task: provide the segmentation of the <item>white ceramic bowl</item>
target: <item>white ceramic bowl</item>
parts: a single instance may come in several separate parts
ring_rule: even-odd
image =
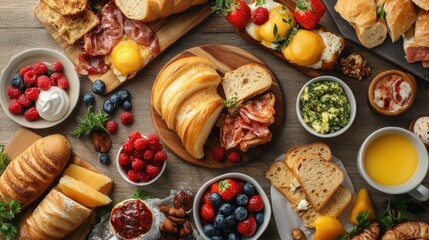
[[[124,180],[133,185],[138,186],[145,186],[149,185],[153,183],[162,175],[165,170],[167,163],[168,160],[164,162],[159,174],[154,178],[147,182],[134,182],[130,180],[129,179],[127,175],[127,174],[123,168],[119,163],[119,156],[122,151],[122,146],[121,146],[117,154],[116,159],[116,166],[119,173]]]
[[[80,81],[78,75],[74,69],[74,65],[66,56],[59,52],[50,49],[40,48],[35,48],[23,51],[12,57],[9,62],[2,71],[0,77],[0,91],[3,91],[0,95],[0,102],[5,113],[7,115],[15,122],[25,127],[36,129],[42,129],[54,126],[65,120],[71,113],[76,105],[79,98],[80,88]],[[67,92],[70,99],[70,104],[66,113],[59,121],[47,121],[40,118],[40,119],[31,122],[26,120],[23,115],[14,115],[9,112],[8,108],[10,100],[6,92],[7,87],[10,85],[10,80],[12,75],[19,72],[22,67],[33,64],[40,61],[46,63],[47,65],[59,60],[63,65],[63,73],[67,78],[69,82],[69,88]]]
[[[299,120],[302,126],[310,133],[318,137],[324,138],[328,138],[335,137],[340,135],[349,129],[353,122],[355,118],[356,114],[356,101],[352,91],[348,86],[348,85],[338,78],[333,76],[321,76],[314,78],[307,82],[302,88],[299,93],[297,97],[296,104],[296,113]],[[300,98],[303,93],[305,88],[310,85],[316,82],[323,81],[327,81],[333,81],[339,83],[342,87],[347,97],[350,104],[351,110],[349,123],[341,129],[337,131],[332,133],[324,134],[317,133],[314,129],[307,125],[303,118],[301,113],[301,109]]]
[[[201,223],[200,208],[201,210],[201,200],[204,193],[212,184],[221,180],[230,178],[239,180],[250,183],[254,185],[257,192],[262,197],[264,204],[264,221],[262,225],[260,225],[255,234],[251,237],[242,237],[243,240],[255,240],[259,238],[266,229],[269,223],[271,216],[271,207],[270,202],[266,194],[260,185],[256,180],[249,176],[241,173],[228,173],[221,175],[210,180],[200,187],[200,188],[195,196],[193,206],[193,215],[195,222],[197,228],[199,232],[204,239],[209,239],[211,238],[204,234],[203,230],[203,226]]]

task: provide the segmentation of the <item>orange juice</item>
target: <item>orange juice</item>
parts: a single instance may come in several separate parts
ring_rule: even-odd
[[[403,184],[415,174],[418,164],[418,155],[417,151],[410,140],[403,136],[395,134],[388,134],[379,137],[369,144],[364,157],[364,165],[369,177],[379,184],[390,186],[397,186]]]

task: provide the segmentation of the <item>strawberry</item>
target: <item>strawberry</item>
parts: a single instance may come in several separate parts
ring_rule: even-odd
[[[212,205],[208,204],[204,204],[201,208],[201,215],[202,219],[208,222],[213,222],[213,220],[215,216],[215,211]]]
[[[250,8],[245,1],[241,0],[216,0],[216,4],[214,8],[214,11],[218,14],[224,15],[227,20],[236,28],[240,30],[244,28],[247,24],[250,18],[251,14],[251,10]]]
[[[210,191],[219,193],[223,200],[226,201],[230,201],[236,197],[242,191],[241,187],[237,184],[237,182],[232,179],[224,179],[226,180],[222,180],[216,185],[213,184]]]
[[[250,212],[257,212],[261,211],[264,207],[264,203],[260,195],[258,194],[253,194],[248,200],[248,204],[247,202],[246,209]]]
[[[238,222],[237,226],[237,230],[240,235],[244,237],[250,237],[254,235],[257,229],[257,224],[255,218],[252,214],[249,214],[247,218],[245,220]]]
[[[295,17],[298,22],[303,28],[311,30],[312,29],[316,26],[324,14],[326,9],[325,5],[324,4],[321,0],[301,0],[297,2],[295,10]]]
[[[202,197],[202,202],[205,204],[210,204],[211,206],[211,201],[209,199],[210,194],[212,193],[210,189],[207,189],[204,193]]]

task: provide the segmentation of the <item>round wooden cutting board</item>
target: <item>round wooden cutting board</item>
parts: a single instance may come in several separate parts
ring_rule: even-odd
[[[204,45],[189,49],[177,55],[168,62],[161,70],[161,72],[170,64],[175,61],[182,58],[196,55],[207,58],[216,63],[220,75],[223,76],[225,72],[233,70],[243,65],[251,63],[256,63],[266,68],[271,74],[273,79],[273,83],[271,87],[267,92],[273,93],[276,99],[274,108],[276,112],[274,116],[275,122],[268,127],[272,133],[272,138],[268,143],[251,148],[246,152],[237,151],[241,154],[241,159],[240,163],[246,162],[256,158],[267,149],[272,142],[277,138],[283,126],[284,118],[284,99],[280,84],[274,75],[262,61],[252,54],[246,51],[236,47],[223,45]],[[151,107],[151,115],[154,126],[162,142],[173,152],[185,161],[199,166],[211,168],[223,168],[231,166],[236,164],[231,163],[226,159],[221,162],[215,161],[213,158],[212,149],[216,146],[220,146],[219,135],[219,128],[215,126],[212,130],[204,146],[205,156],[201,159],[194,158],[188,153],[182,144],[181,140],[175,132],[167,127],[166,123],[153,107]],[[218,88],[222,93],[222,88],[220,84]],[[232,149],[227,151],[228,154]],[[151,106],[153,106],[152,99]]]

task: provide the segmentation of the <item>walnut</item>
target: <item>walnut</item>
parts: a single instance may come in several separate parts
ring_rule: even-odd
[[[295,240],[307,240],[306,236],[305,235],[302,230],[298,228],[294,228],[292,231],[292,239]]]
[[[371,71],[370,67],[367,64],[367,62],[360,53],[356,52],[353,52],[353,53],[346,57],[341,59],[340,63],[343,74],[355,78],[361,81],[363,77],[366,77],[370,75]]]

